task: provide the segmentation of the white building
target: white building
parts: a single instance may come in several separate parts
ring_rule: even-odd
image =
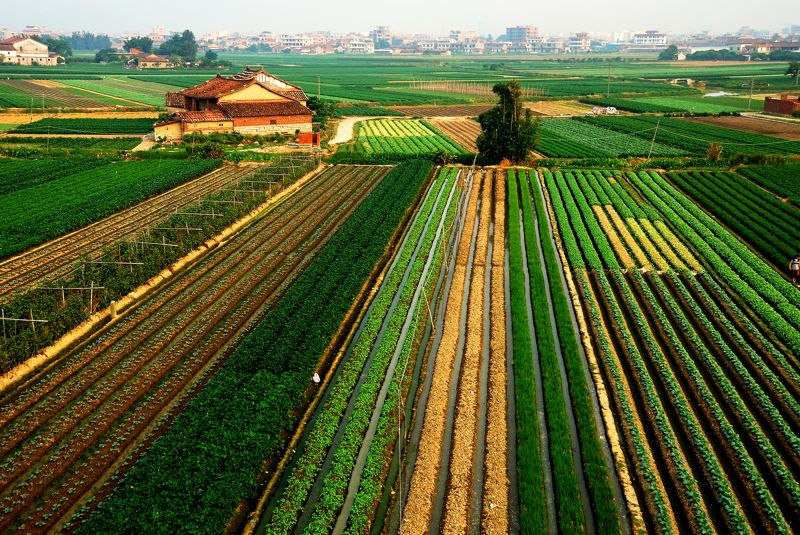
[[[665,47],[667,44],[667,38],[666,34],[656,31],[651,30],[644,33],[638,33],[633,36],[632,43],[635,46],[640,47]]]
[[[0,41],[0,62],[18,65],[34,65],[53,66],[64,62],[64,58],[57,54],[50,54],[48,46],[33,39],[25,37],[16,37]]]

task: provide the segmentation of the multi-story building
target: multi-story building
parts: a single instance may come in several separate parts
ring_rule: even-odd
[[[525,43],[531,39],[538,37],[538,27],[528,25],[526,26],[522,26],[508,27],[506,30],[506,40],[514,44]]]
[[[390,26],[378,26],[370,32],[369,36],[372,41],[377,44],[379,42],[386,42],[391,43],[393,37]]]
[[[636,47],[649,47],[653,48],[660,47],[665,47],[667,44],[667,38],[666,34],[653,30],[649,30],[643,33],[638,33],[633,35],[632,44]]]
[[[373,54],[375,51],[375,42],[366,38],[360,37],[346,37],[341,40],[340,47],[344,53],[351,54]]]
[[[57,54],[50,53],[47,45],[33,39],[25,37],[16,37],[7,39],[0,40],[0,63],[8,63],[16,65],[30,65],[53,66],[64,62],[64,57]]]
[[[571,52],[587,52],[591,50],[591,40],[587,32],[578,32],[569,38],[568,45]]]

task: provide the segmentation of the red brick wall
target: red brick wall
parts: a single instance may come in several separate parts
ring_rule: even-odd
[[[240,117],[234,118],[234,127],[251,126],[260,126],[274,124],[278,125],[287,124],[312,123],[312,115],[295,115],[291,116],[261,117]],[[270,122],[273,120],[277,122],[274,123]]]
[[[765,112],[790,115],[796,110],[800,110],[800,103],[795,99],[782,99],[767,97],[765,97],[764,110]]]

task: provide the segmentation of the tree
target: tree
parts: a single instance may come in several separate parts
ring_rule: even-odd
[[[104,48],[96,53],[95,58],[95,63],[107,63],[111,62],[119,56],[112,55],[116,53],[116,50],[112,48]]]
[[[201,61],[201,65],[208,66],[217,64],[218,60],[218,54],[212,50],[208,50]]]
[[[129,39],[124,41],[124,45],[123,47],[128,53],[134,48],[144,53],[148,53],[152,52],[153,46],[153,42],[151,38],[144,36],[137,37],[133,37]]]
[[[678,49],[676,45],[670,45],[658,55],[658,61],[672,61],[677,59]]]
[[[522,108],[522,89],[517,81],[497,83],[493,88],[493,92],[499,97],[499,102],[496,107],[480,115],[479,120],[482,131],[478,138],[477,143],[479,152],[487,164],[496,164],[505,158],[517,163],[524,161],[537,142],[540,122],[534,119],[530,110]]]
[[[795,85],[798,85],[798,81],[800,80],[800,61],[792,61],[789,65],[785,74],[788,75],[795,80]]]
[[[159,47],[158,52],[163,55],[174,55],[179,56],[186,61],[194,62],[197,56],[198,46],[193,33],[188,29],[183,32],[174,34],[165,42]]]

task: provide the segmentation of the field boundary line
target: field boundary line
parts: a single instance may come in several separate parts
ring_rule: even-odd
[[[29,374],[50,361],[75,344],[85,340],[90,333],[96,334],[99,329],[111,325],[126,314],[138,302],[176,274],[193,265],[213,249],[222,245],[233,235],[257,219],[261,217],[279,205],[326,168],[329,164],[322,164],[288,187],[249,212],[216,235],[210,238],[123,297],[102,310],[93,314],[83,322],[65,334],[53,343],[0,376],[0,394],[20,382]]]

